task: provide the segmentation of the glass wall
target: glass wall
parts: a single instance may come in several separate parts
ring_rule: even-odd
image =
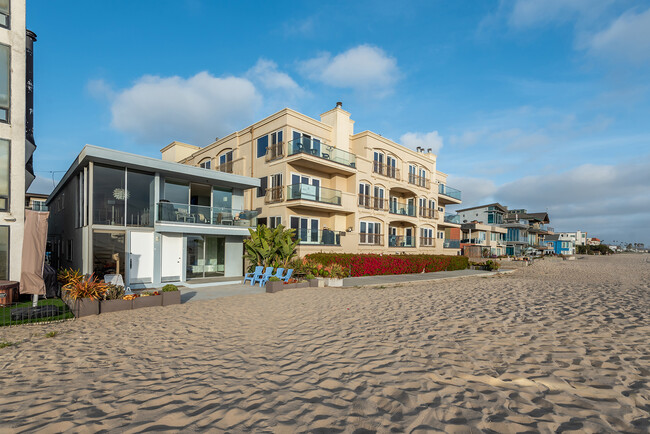
[[[0,226],[0,280],[9,280],[9,226]]]
[[[10,141],[0,139],[0,211],[6,211],[9,207],[9,191],[10,169]]]
[[[165,180],[164,189],[164,199],[172,203],[179,204],[189,204],[189,183],[187,182],[169,180]]]
[[[93,270],[96,276],[103,280],[105,275],[110,274],[121,274],[124,278],[126,265],[125,244],[125,232],[101,232],[93,231]]]
[[[212,194],[213,198],[213,207],[218,208],[232,209],[232,190],[221,189],[214,186]]]
[[[129,170],[127,172],[127,186],[128,190],[127,207],[127,225],[132,226],[153,226],[154,194],[155,175]]]
[[[116,225],[124,225],[125,211],[125,198],[128,194],[125,189],[125,170],[122,168],[116,168],[98,165],[94,165],[93,182],[93,224]]]
[[[210,277],[223,276],[225,268],[225,238],[216,236],[187,236],[187,261],[186,276],[188,279]]]

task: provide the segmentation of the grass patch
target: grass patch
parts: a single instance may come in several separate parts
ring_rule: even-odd
[[[16,321],[11,319],[11,310],[20,307],[32,307],[32,300],[17,303],[10,306],[0,307],[0,326],[5,326],[31,323],[48,322],[69,319],[74,317],[73,314],[65,303],[60,299],[46,299],[44,300],[39,300],[37,306],[46,306],[51,305],[59,307],[59,308],[62,313],[54,317],[40,318],[35,318]]]
[[[15,343],[11,342],[0,342],[0,349],[3,348],[9,347],[15,345]]]
[[[57,332],[56,331],[52,331],[45,334],[45,336],[49,338],[53,338],[53,337],[57,336]]]

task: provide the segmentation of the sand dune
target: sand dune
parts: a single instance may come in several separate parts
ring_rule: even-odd
[[[0,429],[4,432],[186,431],[325,432],[569,432],[647,432],[650,424],[650,265],[647,255],[623,255],[566,261],[547,260],[505,276],[456,280],[378,289],[306,289],[220,299],[175,306],[109,314],[64,323],[0,329],[0,340],[23,341],[16,346],[0,349]],[[53,338],[43,337],[49,331],[60,332]]]

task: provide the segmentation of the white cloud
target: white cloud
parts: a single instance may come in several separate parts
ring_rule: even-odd
[[[400,137],[401,144],[412,149],[419,147],[426,149],[431,148],[434,154],[438,154],[443,146],[443,138],[439,135],[438,131],[427,132],[429,133],[407,132]]]
[[[112,99],[115,95],[113,89],[104,80],[100,79],[95,79],[93,80],[89,80],[86,86],[87,92],[93,97],[99,99]]]
[[[111,105],[112,119],[112,126],[118,130],[131,135],[139,142],[165,144],[174,140],[186,141],[198,145],[204,145],[218,136],[222,136],[231,132],[254,120],[255,113],[262,103],[262,97],[252,82],[246,78],[232,77],[217,78],[206,72],[201,72],[189,78],[177,77],[144,76],[137,80],[133,86],[116,93]]]
[[[266,89],[275,90],[282,90],[297,93],[301,93],[303,92],[301,88],[287,73],[279,71],[278,66],[276,63],[271,60],[260,58],[254,67],[249,70],[247,74],[252,80],[260,82]]]
[[[632,63],[641,63],[650,59],[650,9],[640,13],[626,12],[610,24],[610,26],[604,30],[595,34],[588,43],[588,49],[591,54],[599,57],[603,57],[609,60],[613,59],[622,60]]]
[[[372,90],[380,92],[380,96],[386,93],[399,78],[399,71],[396,59],[387,55],[381,48],[369,45],[359,45],[333,57],[330,53],[324,53],[316,57],[303,62],[301,66],[302,72],[312,79],[333,87],[348,88],[371,91]]]
[[[550,22],[567,22],[573,20],[593,19],[605,9],[613,0],[546,0],[542,1],[536,0],[517,0],[513,3],[509,19],[509,24],[516,28],[520,28],[546,24]]]
[[[461,191],[463,204],[447,208],[449,209],[460,209],[476,205],[488,203],[493,201],[492,198],[497,191],[497,187],[493,181],[488,179],[473,177],[468,177],[449,175],[447,181],[447,185]]]

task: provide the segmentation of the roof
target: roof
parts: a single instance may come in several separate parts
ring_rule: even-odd
[[[502,205],[499,203],[490,203],[492,204],[483,205],[472,207],[456,210],[457,213],[460,212],[477,209],[482,208],[486,208],[492,206],[498,207],[501,211],[506,212],[508,211],[507,207]]]
[[[534,220],[544,223],[549,223],[550,221],[548,215],[549,214],[545,212],[537,213],[517,213],[510,211],[506,217],[507,220],[514,220],[517,215],[517,219]]]
[[[560,236],[559,234],[553,234],[555,235],[551,235],[545,236],[544,241],[558,241]]]
[[[260,187],[259,179],[212,170],[158,159],[90,145],[85,145],[66,173],[50,195],[47,201],[48,204],[63,186],[90,161],[110,165],[152,172],[157,172],[164,175],[191,181],[206,183],[217,186],[245,189]]]

